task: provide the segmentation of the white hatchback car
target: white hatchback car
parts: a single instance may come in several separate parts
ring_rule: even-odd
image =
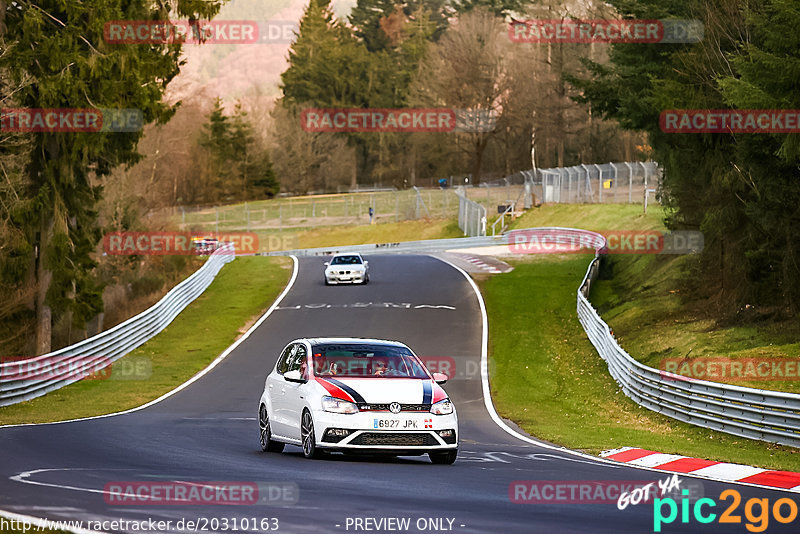
[[[364,260],[359,253],[341,253],[333,256],[329,262],[325,262],[324,280],[326,285],[347,283],[352,284],[358,283],[365,284],[369,283],[369,266],[368,261]]]
[[[448,377],[439,373],[431,374],[415,354],[404,344],[392,341],[350,338],[297,339],[286,346],[266,381],[259,408],[260,443],[263,451],[281,452],[286,444],[300,445],[306,458],[318,458],[326,452],[402,455],[419,455],[427,453],[434,464],[451,464],[456,460],[458,448],[458,421],[454,405],[440,385],[446,382]]]

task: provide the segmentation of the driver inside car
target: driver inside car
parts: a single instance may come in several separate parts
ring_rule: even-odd
[[[384,376],[388,369],[386,362],[382,360],[376,360],[373,365],[373,376]]]

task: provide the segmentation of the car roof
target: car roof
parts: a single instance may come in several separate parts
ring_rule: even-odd
[[[337,337],[321,337],[317,338],[305,338],[296,341],[307,341],[313,345],[332,343],[339,344],[352,344],[369,345],[380,344],[408,348],[405,344],[397,341],[377,339],[363,338]]]
[[[356,256],[361,257],[361,254],[356,252],[344,252],[340,253],[336,253],[332,255],[332,259],[333,258],[341,256]]]

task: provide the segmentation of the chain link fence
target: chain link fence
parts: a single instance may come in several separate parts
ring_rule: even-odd
[[[530,189],[530,194],[543,203],[645,203],[647,195],[655,193],[662,176],[662,171],[656,162],[621,162],[623,163],[583,164],[577,166],[542,169],[533,169],[516,173],[493,183],[502,186],[520,185]]]
[[[492,220],[504,213],[513,217],[536,203],[642,203],[646,198],[645,191],[652,196],[661,177],[661,171],[655,162],[623,162],[521,171],[498,180],[483,182],[476,186],[469,184],[450,186],[452,179],[443,187],[413,188],[407,190],[377,189],[351,193],[281,198],[220,206],[171,208],[167,214],[183,231],[203,231],[221,233],[232,231],[265,231],[274,232],[298,230],[319,227],[385,223],[424,219],[452,219],[458,216],[459,226],[469,236],[487,235],[483,218],[489,217],[490,233],[501,229],[491,227]]]
[[[465,236],[473,237],[486,236],[487,218],[487,211],[485,207],[476,201],[468,199],[466,188],[459,186],[457,193],[459,201],[458,220],[458,226],[463,231]]]

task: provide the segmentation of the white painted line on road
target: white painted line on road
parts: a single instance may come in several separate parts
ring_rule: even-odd
[[[561,452],[590,460],[594,464],[601,464],[613,468],[620,468],[619,464],[614,462],[561,447],[551,445],[521,434],[509,427],[497,413],[491,399],[488,372],[488,317],[484,300],[478,287],[468,273],[456,265],[442,258],[431,256],[451,266],[463,275],[473,290],[477,298],[482,318],[481,359],[480,366],[484,404],[488,413],[497,426],[510,435],[525,442],[544,448]]]
[[[551,445],[521,434],[509,427],[497,413],[492,403],[488,377],[488,317],[483,297],[477,285],[467,272],[447,260],[435,256],[431,256],[449,265],[462,274],[472,288],[477,298],[481,312],[482,322],[481,363],[481,376],[485,407],[495,424],[511,436],[536,446],[591,460],[591,463],[614,468],[625,466],[635,469],[663,473],[674,473],[684,477],[696,478],[733,484],[775,490],[775,487],[738,481],[692,473],[690,474],[619,462],[578,452],[570,449]],[[784,489],[781,491],[792,491]]]
[[[1,425],[0,429],[12,427],[50,425],[106,418],[135,412],[152,406],[172,396],[186,388],[207,374],[220,363],[255,331],[272,313],[292,288],[296,280],[299,268],[297,256],[292,255],[293,265],[293,272],[288,284],[266,312],[239,338],[207,366],[187,381],[158,398],[135,408],[109,414],[45,423],[29,423],[6,425]]]

